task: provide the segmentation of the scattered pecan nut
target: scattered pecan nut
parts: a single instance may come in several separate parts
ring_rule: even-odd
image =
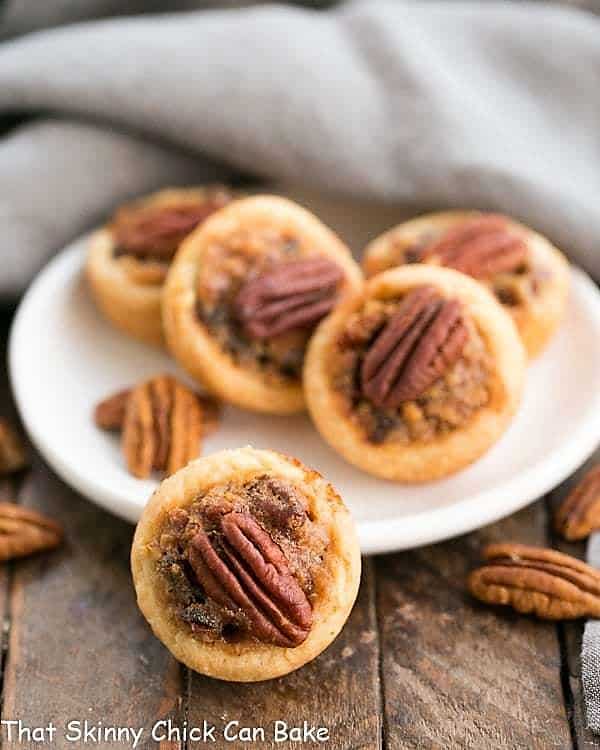
[[[109,431],[121,431],[124,425],[127,403],[133,389],[128,387],[103,400],[94,409],[94,421],[99,428]],[[217,428],[220,420],[221,412],[220,404],[211,396],[196,394],[202,413],[202,436],[205,437],[213,433]]]
[[[134,388],[127,401],[122,437],[122,448],[130,473],[139,478],[147,478],[154,469],[169,476],[199,455],[201,438],[203,434],[203,418],[202,409],[195,393],[171,376],[165,375],[156,377]]]
[[[0,476],[4,476],[19,471],[28,465],[28,458],[26,449],[22,440],[14,429],[4,420],[0,418]]]
[[[260,641],[284,647],[299,646],[307,637],[312,625],[312,607],[301,587],[291,572],[283,551],[257,521],[248,513],[231,512],[223,515],[220,520],[221,540],[216,543],[214,534],[208,534],[200,527],[190,542],[189,561],[197,579],[208,596],[224,607],[242,610],[249,622],[252,634]]]
[[[557,620],[584,617],[600,617],[600,572],[580,560],[554,550],[510,543],[491,544],[484,550],[485,564],[471,573],[468,582],[469,591],[481,601],[496,605],[507,605],[524,614],[533,614],[543,619]]]
[[[228,191],[223,188],[215,188],[207,192],[205,197],[196,201],[185,200],[180,203],[138,205],[126,206],[118,211],[112,226],[115,245],[119,254],[125,254],[143,258],[161,259],[166,262],[170,261],[183,239],[200,223],[231,201],[232,197]]]
[[[468,337],[468,331],[463,320],[460,301],[443,299],[433,287],[425,286],[410,292],[379,334],[367,352],[361,368],[361,385],[364,395],[378,407],[395,408],[403,402],[415,399],[439,378],[460,356]]]
[[[526,242],[512,230],[506,217],[494,213],[466,220],[450,229],[423,250],[421,256],[422,260],[435,259],[441,264],[478,278],[483,278],[500,273],[514,271],[525,262],[528,254]]]
[[[17,505],[5,502],[0,502],[0,561],[5,561],[16,558],[23,557],[42,551],[53,549],[59,545],[63,537],[62,527],[57,523],[33,510]]]
[[[241,288],[236,298],[234,307],[236,315],[249,337],[259,339],[266,339],[292,330],[311,327],[329,313],[334,306],[337,287],[343,277],[343,272],[337,264],[323,257],[315,257],[280,264],[248,281]]]
[[[585,474],[583,478],[557,509],[554,520],[555,529],[568,541],[576,541],[588,537],[591,532],[600,528],[600,464]]]
[[[122,429],[125,417],[127,403],[132,389],[128,388],[120,391],[98,403],[94,411],[94,420],[97,426],[102,429],[112,431],[119,431]]]

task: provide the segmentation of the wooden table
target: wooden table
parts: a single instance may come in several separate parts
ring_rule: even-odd
[[[170,750],[208,746],[223,748],[246,746],[218,738],[227,722],[239,720],[240,726],[265,727],[267,739],[246,747],[308,747],[316,745],[271,742],[271,730],[276,720],[328,728],[331,739],[321,746],[346,750],[353,748],[600,748],[600,742],[584,728],[579,662],[581,623],[547,624],[508,612],[491,610],[471,600],[465,589],[465,578],[484,542],[504,539],[557,547],[582,557],[583,546],[564,547],[552,534],[549,523],[551,507],[564,492],[564,487],[510,518],[459,539],[409,552],[366,559],[360,597],[342,634],[318,660],[285,678],[258,685],[227,684],[201,677],[176,663],[152,634],[137,609],[128,567],[132,527],[89,503],[63,484],[37,455],[30,472],[0,485],[0,496],[40,510],[64,523],[68,542],[57,552],[6,565],[0,572],[0,606],[4,614],[2,719],[21,719],[25,724],[41,727],[52,721],[58,728],[52,748],[84,747],[67,741],[63,733],[68,720],[119,727],[146,727],[139,748],[159,747]],[[202,725],[203,719],[216,726],[216,743],[153,741],[149,735],[155,722],[170,719],[175,728]],[[15,418],[4,368],[0,380],[0,414]],[[0,334],[5,342],[10,315],[0,315]],[[6,727],[3,747],[49,747],[6,741]],[[118,744],[102,743],[94,747],[125,747]]]

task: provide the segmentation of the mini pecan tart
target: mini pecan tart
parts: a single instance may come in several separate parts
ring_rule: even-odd
[[[488,286],[500,302],[513,316],[529,356],[533,357],[542,351],[561,321],[565,310],[569,280],[568,264],[563,255],[547,239],[512,219],[503,215],[470,211],[432,213],[404,223],[383,234],[368,245],[363,258],[363,266],[367,277],[404,264],[425,263],[450,267],[472,276]]]
[[[163,299],[163,320],[168,346],[175,358],[195,379],[223,400],[253,411],[286,415],[304,409],[301,375],[306,345],[315,326],[345,294],[362,285],[362,274],[346,246],[312,214],[289,200],[273,196],[255,196],[236,201],[209,219],[184,242],[168,274]]]
[[[273,678],[291,672],[317,656],[333,641],[345,623],[357,594],[360,576],[360,553],[353,522],[339,495],[323,477],[294,459],[272,451],[247,448],[223,451],[193,462],[163,482],[147,504],[136,530],[131,555],[133,578],[140,608],[155,633],[177,659],[198,672],[224,680],[250,682]]]
[[[93,296],[104,316],[119,329],[136,338],[153,345],[163,345],[160,299],[168,268],[182,240],[210,215],[232,200],[232,194],[222,186],[199,188],[167,189],[122,206],[107,225],[93,234],[90,243],[86,269],[86,273]]]
[[[319,327],[311,340],[305,364],[304,380],[308,409],[318,429],[335,450],[367,473],[398,481],[426,481],[455,472],[481,456],[504,432],[521,398],[526,356],[513,321],[484,286],[456,271],[421,264],[383,272],[367,282],[363,291],[344,301]]]

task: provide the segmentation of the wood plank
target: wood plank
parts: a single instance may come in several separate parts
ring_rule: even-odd
[[[542,545],[546,540],[546,515],[543,503],[537,503],[510,518],[465,537],[417,550],[377,559],[377,609],[380,622],[386,745],[390,748],[515,748],[532,749],[567,748],[572,746],[560,680],[561,659],[556,627],[506,610],[489,608],[471,599],[466,590],[466,575],[478,563],[480,546],[492,541],[509,540]]]
[[[244,685],[215,681],[193,674],[190,683],[190,702],[187,716],[190,725],[200,726],[204,719],[217,726],[216,743],[210,746],[220,749],[243,746],[224,741],[222,731],[229,721],[240,721],[239,726],[261,727],[265,728],[265,739],[252,743],[251,748],[279,748],[308,747],[310,743],[273,742],[273,729],[276,720],[286,721],[289,726],[301,726],[303,721],[329,729],[329,741],[322,745],[330,750],[373,750],[381,747],[380,702],[378,663],[378,640],[375,620],[373,562],[365,560],[362,585],[358,600],[346,626],[333,644],[316,660],[288,676],[263,683]]]
[[[577,748],[600,748],[600,738],[593,734],[586,726],[584,697],[581,679],[581,647],[584,623],[579,621],[562,623],[558,627],[563,659],[562,676],[567,708]],[[557,507],[588,469],[600,462],[600,448],[573,476],[549,494],[547,500],[548,511],[551,517]],[[585,560],[586,542],[570,543],[563,540],[551,529],[551,535],[553,546],[561,551]]]
[[[96,508],[70,490],[37,459],[20,495],[21,503],[42,511],[64,524],[68,540],[60,550],[16,563],[10,599],[11,626],[3,695],[3,719],[23,718],[42,726],[52,720],[59,726],[54,748],[71,748],[79,745],[67,742],[63,731],[68,720],[88,721],[95,726],[101,721],[116,727],[145,727],[145,741],[137,747],[157,747],[149,736],[153,723],[160,718],[172,718],[177,725],[183,721],[183,681],[180,667],[154,637],[138,611],[130,578],[129,561],[132,527]]]

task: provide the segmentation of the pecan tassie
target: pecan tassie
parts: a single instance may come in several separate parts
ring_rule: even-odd
[[[555,620],[585,617],[600,617],[600,572],[580,560],[554,550],[509,543],[489,545],[484,551],[485,564],[471,573],[468,582],[470,592],[477,598],[486,603],[496,605],[507,605],[524,614],[533,614],[540,618]]]
[[[163,263],[169,263],[184,238],[200,223],[233,199],[231,195],[223,186],[206,189],[205,195],[194,199],[188,197],[184,200],[165,203],[143,202],[125,206],[117,212],[111,226],[115,247],[115,256],[129,255],[141,260],[151,260]]]
[[[249,638],[287,648],[298,646],[305,640],[312,626],[312,609],[313,579],[327,548],[327,538],[323,529],[309,517],[301,491],[286,481],[265,476],[241,484],[231,483],[213,487],[187,509],[178,508],[169,512],[159,542],[158,569],[164,577],[168,598],[176,616],[189,627],[197,639],[208,641],[238,641]]]
[[[512,230],[508,218],[497,214],[488,214],[465,220],[443,233],[441,237],[422,248],[417,256],[419,261],[433,261],[477,278],[485,278],[502,273],[513,272],[522,267],[527,258],[528,249],[524,240]]]
[[[464,314],[459,301],[443,298],[429,285],[411,291],[397,299],[383,300],[371,299],[349,319],[337,343],[333,377],[334,388],[339,392],[351,417],[362,429],[371,443],[428,441],[462,426],[489,400],[488,380],[491,368],[490,357],[484,342],[473,323]]]
[[[325,258],[316,257],[277,265],[273,269],[266,271],[251,279],[242,286],[235,300],[234,306],[238,318],[242,323],[244,331],[251,337],[259,339],[267,339],[289,331],[314,327],[318,321],[330,312],[335,302],[336,288],[343,277],[342,270],[333,262]]]
[[[548,263],[539,260],[540,251],[532,252],[529,241],[539,244],[539,240],[528,240],[527,230],[505,215],[465,212],[458,216],[449,212],[422,217],[398,226],[373,241],[366,251],[363,264],[369,276],[396,266],[424,263],[449,267],[476,278],[489,286],[501,304],[516,311],[530,299],[539,295],[552,279],[553,253],[548,254]]]
[[[0,476],[11,474],[21,470],[28,465],[28,456],[23,441],[14,429],[10,426],[6,420],[0,418]]]
[[[557,509],[554,520],[555,528],[567,541],[574,541],[585,539],[595,530],[600,529],[600,464],[588,471],[582,479]]]
[[[63,531],[61,526],[52,520],[30,509],[7,502],[0,502],[0,561],[23,557],[43,551],[53,549],[59,545],[63,537]]]
[[[418,397],[433,383],[460,357],[469,334],[461,316],[461,304],[456,300],[443,299],[433,287],[422,287],[407,295],[398,309],[375,339],[365,355],[361,369],[361,383],[363,392],[376,406],[393,408]]]

